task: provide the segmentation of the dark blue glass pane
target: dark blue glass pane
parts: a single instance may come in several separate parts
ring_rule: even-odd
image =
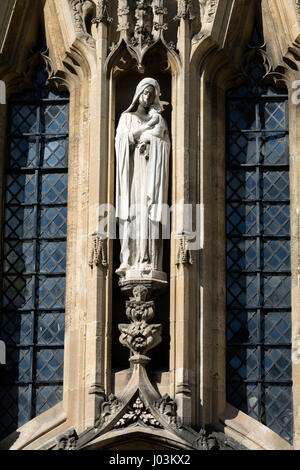
[[[38,296],[38,307],[41,308],[49,309],[64,308],[65,298],[65,278],[59,277],[40,277],[39,282],[39,286],[37,294]]]
[[[40,273],[64,273],[66,268],[66,242],[54,242],[42,241],[40,244]]]
[[[57,134],[66,133],[68,130],[68,108],[67,104],[53,104],[55,105],[50,105],[42,108],[42,123],[43,127],[42,132],[50,134]]]
[[[228,311],[227,316],[227,341],[229,345],[235,343],[239,344],[246,343],[251,343],[255,344],[259,341],[260,333],[259,329],[260,329],[259,319],[258,315],[256,311],[244,310],[232,310],[234,309]]]
[[[37,167],[37,149],[36,140],[33,138],[24,139],[17,138],[13,138],[8,145],[8,153],[9,151],[7,166],[9,169],[28,168]]]
[[[244,380],[257,380],[259,377],[259,352],[257,348],[239,348],[229,347],[227,351],[228,380],[235,380],[239,381]]]
[[[32,104],[15,104],[12,108],[11,113],[10,128],[11,134],[20,134],[33,133],[37,132],[37,106]]]
[[[16,428],[21,426],[30,420],[31,406],[31,385],[26,386],[1,386],[0,391],[0,435],[4,436],[14,431]]]
[[[6,312],[2,314],[1,329],[1,337],[7,346],[24,345],[28,345],[33,343],[33,315],[31,312],[21,313],[16,311],[12,312]]]
[[[229,104],[229,111],[230,127],[232,131],[242,130],[255,130],[257,127],[256,121],[255,104],[254,102],[241,100],[243,101],[231,101]]]
[[[256,270],[258,261],[257,258],[257,247],[256,240],[250,239],[244,239],[232,238],[227,240],[227,271],[239,271],[243,270],[252,272]]]
[[[239,165],[243,164],[252,165],[258,162],[258,158],[256,140],[252,135],[248,134],[233,133],[229,136],[228,141],[228,145],[227,158],[229,165]]]
[[[291,312],[274,311],[272,312],[268,312],[264,315],[263,324],[263,332],[264,342],[268,344],[275,344],[273,345],[282,344],[291,344],[291,322],[290,320],[291,316]]]
[[[277,134],[269,133],[271,134],[265,134],[261,140],[262,144],[261,147],[261,151],[264,165],[282,165],[286,166],[289,162],[289,148],[288,135],[275,133]]]
[[[41,349],[37,351],[36,358],[36,380],[39,382],[46,382],[50,383],[53,382],[62,381],[63,377],[63,356],[64,352],[63,349]]]
[[[248,83],[228,93],[227,120],[226,192],[227,268],[227,398],[230,403],[268,426],[287,440],[292,443],[291,344],[290,212],[288,118],[287,94],[285,90],[276,90],[264,83],[265,69],[263,61],[257,57],[248,67]]]
[[[290,209],[289,205],[285,204],[277,203],[276,205],[266,204],[262,204],[262,228],[264,235],[275,236],[281,235],[286,236],[290,236]]]
[[[257,176],[255,170],[243,170],[232,170],[227,172],[227,199],[237,200],[242,199],[255,200],[257,197],[256,191],[257,181]]]
[[[290,308],[291,302],[290,283],[290,276],[282,276],[278,275],[274,276],[268,275],[264,275],[263,278],[264,304],[267,307],[279,307]]]
[[[271,382],[289,381],[291,377],[292,371],[291,369],[292,367],[290,355],[290,348],[273,348],[265,348],[263,356],[262,364],[264,369],[264,376],[266,381]]]
[[[55,208],[52,207],[48,208],[42,208],[40,215],[40,236],[50,238],[64,238],[66,235],[67,227],[66,222],[67,224],[67,211],[66,207],[57,207]]]
[[[277,272],[284,271],[290,271],[290,244],[288,240],[264,240],[262,246],[262,266],[264,270],[269,271]]]
[[[6,386],[0,390],[0,440],[33,417],[55,405],[62,397],[65,289],[66,252],[68,129],[68,96],[46,88],[47,74],[45,67],[39,67],[36,72],[34,85],[25,93],[12,96],[9,105],[9,113],[6,170],[5,206],[4,219],[2,307],[0,338],[7,344],[7,365],[0,367],[0,382]]]
[[[32,273],[35,268],[34,247],[34,243],[31,241],[7,241],[4,246],[4,273],[9,274],[19,274]]]
[[[291,443],[293,433],[293,415],[292,392],[292,388],[287,386],[282,386],[271,385],[266,387],[265,400],[265,413],[266,425],[285,439]]]
[[[230,403],[238,409],[239,409],[253,418],[259,420],[260,415],[259,411],[260,397],[260,387],[256,384],[249,384],[244,382],[238,381],[228,381],[228,393],[230,397]]]
[[[64,345],[64,313],[50,312],[39,312],[37,320],[37,343],[40,345]]]
[[[24,277],[6,276],[3,281],[3,287],[4,291],[3,296],[3,303],[2,301],[3,308],[11,310],[20,309],[27,309],[31,310],[34,306],[33,277]]]
[[[271,102],[262,103],[261,106],[263,117],[262,128],[272,131],[276,130],[280,131],[283,130],[287,130],[288,126],[288,114],[286,111],[286,101],[281,102],[277,101],[269,101]]]
[[[58,403],[62,398],[63,387],[59,385],[55,385],[41,386],[41,385],[36,387],[35,394],[35,399],[34,404],[35,414],[38,415],[46,411]]]
[[[33,204],[37,202],[36,185],[36,178],[35,174],[24,174],[8,175],[7,178],[7,182],[6,203],[11,204],[18,204],[20,203]]]
[[[65,173],[54,174],[53,172],[49,174],[43,174],[41,182],[41,195],[43,203],[46,204],[67,203],[67,174]]]
[[[249,204],[233,203],[227,203],[227,209],[226,213],[227,217],[227,235],[254,235],[258,232],[258,228],[257,207],[255,204]]]
[[[289,170],[266,170],[262,172],[261,179],[262,199],[269,201],[274,201],[278,200],[289,201]]]
[[[34,235],[34,207],[7,207],[5,211],[5,221],[4,234],[5,238],[10,238],[14,239],[19,238],[26,238],[31,239]]]
[[[41,154],[42,152],[42,166],[46,168],[65,168],[68,163],[68,146],[67,148],[68,143],[65,138],[49,138],[42,143]]]
[[[248,274],[248,275],[237,273],[228,273],[227,278],[227,305],[233,307],[257,307],[259,304],[259,281],[258,277],[254,274]]]

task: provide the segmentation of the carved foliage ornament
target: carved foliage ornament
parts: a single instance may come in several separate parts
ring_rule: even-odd
[[[300,15],[300,0],[296,0],[296,8],[299,15]]]
[[[133,424],[141,423],[150,426],[162,428],[161,424],[156,420],[150,411],[139,397],[137,397],[132,406],[130,406],[120,420],[116,423],[115,428],[124,427]]]

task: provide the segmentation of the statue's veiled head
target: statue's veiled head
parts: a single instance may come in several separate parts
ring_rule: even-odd
[[[148,108],[153,102],[159,106],[161,111],[163,111],[163,105],[167,103],[160,101],[160,87],[158,83],[155,79],[149,77],[141,80],[137,86],[135,92],[132,102],[128,109],[124,112],[129,112],[134,111],[137,107],[139,103]]]

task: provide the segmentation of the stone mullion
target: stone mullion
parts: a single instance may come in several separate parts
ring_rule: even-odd
[[[290,175],[291,223],[291,247],[292,295],[292,359],[293,397],[294,423],[294,449],[300,449],[300,348],[300,320],[299,316],[300,300],[300,155],[299,151],[300,147],[300,105],[293,102],[293,93],[292,82],[295,80],[300,80],[300,74],[298,73],[290,79],[288,86],[290,92],[289,113],[290,147]]]
[[[107,26],[105,22],[100,22],[93,27],[96,38],[96,53],[97,59],[96,68],[92,70],[89,94],[89,114],[94,117],[90,119],[89,150],[89,172],[88,176],[89,188],[89,217],[87,237],[87,247],[91,238],[96,233],[100,242],[101,237],[98,232],[99,212],[100,204],[107,204],[108,184],[108,147],[107,143],[108,137],[108,82],[106,74],[105,63],[107,55]],[[106,259],[100,258],[97,263],[92,266],[87,266],[87,321],[86,344],[86,391],[85,396],[86,408],[85,425],[93,425],[98,415],[101,402],[106,392],[110,344],[110,339],[106,328],[111,324],[107,316],[107,274],[110,268],[106,266]],[[102,244],[106,253],[106,240]]]
[[[170,286],[170,304],[171,322],[174,321],[175,331],[175,337],[171,338],[171,353],[174,358],[174,381],[176,402],[178,407],[178,414],[186,424],[190,424],[192,419],[191,391],[192,383],[191,371],[193,367],[191,359],[190,328],[195,328],[190,310],[190,264],[181,263],[172,274]],[[175,222],[175,237],[184,231],[184,204],[190,203],[190,173],[189,169],[190,163],[189,141],[190,109],[190,89],[189,85],[190,63],[190,22],[188,18],[181,17],[178,33],[178,42],[177,46],[181,56],[182,66],[177,81],[176,108],[177,113],[175,127],[175,137],[173,157],[173,171],[175,176],[173,180],[174,189],[173,194],[173,199],[178,209],[174,214]],[[178,240],[174,239],[175,245]]]

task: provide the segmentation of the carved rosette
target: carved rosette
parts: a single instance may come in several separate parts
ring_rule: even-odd
[[[130,360],[149,360],[145,354],[151,349],[158,345],[162,340],[161,336],[162,326],[161,324],[150,324],[146,323],[154,317],[154,309],[155,311],[154,301],[147,301],[148,289],[144,286],[140,285],[133,288],[133,297],[128,301],[126,301],[126,312],[127,318],[132,322],[129,324],[119,324],[119,329],[121,333],[120,338],[119,337],[121,344],[129,348],[133,354]]]

